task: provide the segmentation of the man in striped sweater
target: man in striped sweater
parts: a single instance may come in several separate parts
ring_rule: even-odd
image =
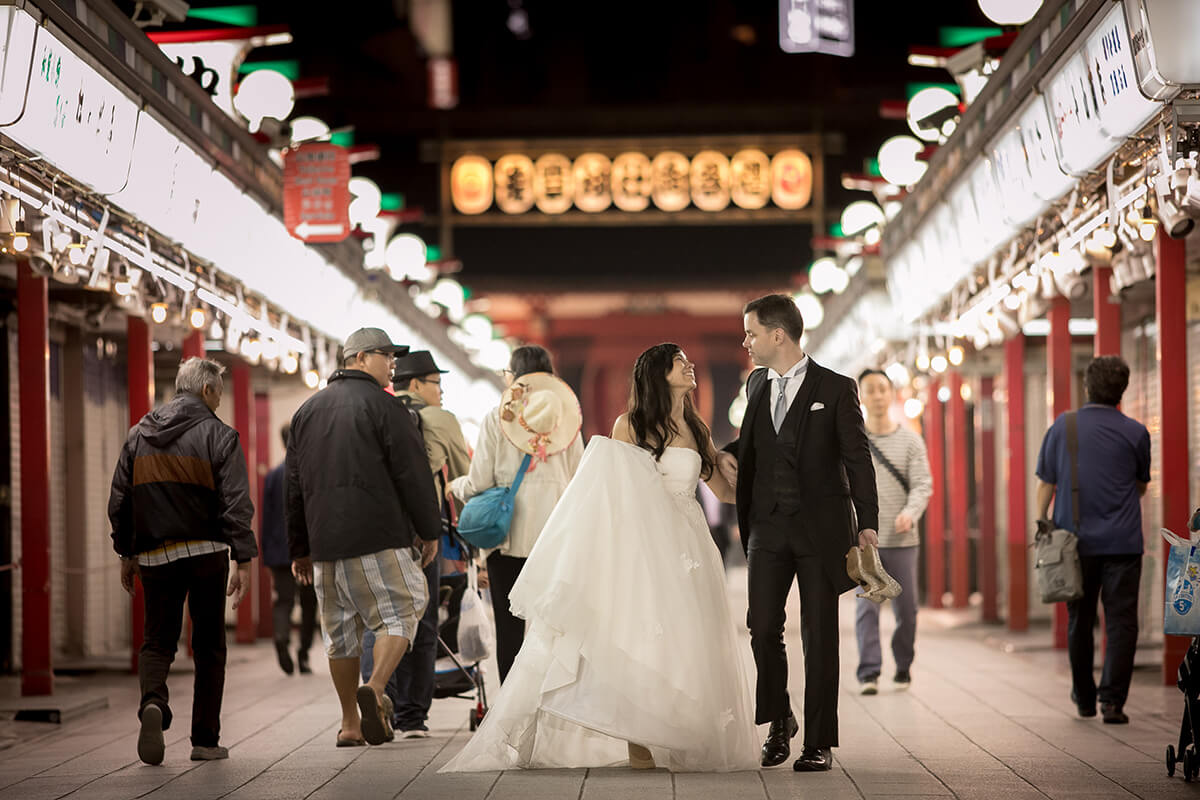
[[[894,681],[897,689],[904,690],[910,685],[917,619],[917,581],[920,544],[917,524],[932,494],[932,478],[923,441],[914,431],[896,423],[889,414],[894,398],[894,387],[885,372],[866,369],[859,377],[860,395],[867,411],[866,427],[875,470],[879,508],[879,554],[885,570],[900,583],[903,591],[892,603],[897,625],[891,643],[896,666]],[[882,663],[879,623],[880,604],[859,598],[856,619],[856,630],[859,655],[857,674],[862,695],[877,695]]]

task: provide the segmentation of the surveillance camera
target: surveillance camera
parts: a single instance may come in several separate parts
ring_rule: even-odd
[[[131,19],[140,27],[160,26],[166,21],[181,22],[186,19],[190,6],[188,2],[181,0],[137,0]],[[143,17],[143,13],[148,16]]]

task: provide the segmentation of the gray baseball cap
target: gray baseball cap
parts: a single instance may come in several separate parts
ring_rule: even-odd
[[[410,350],[409,346],[393,344],[389,336],[384,330],[372,327],[357,329],[347,337],[343,349],[343,358],[349,360],[360,352],[375,351],[389,352],[395,355],[404,355]]]

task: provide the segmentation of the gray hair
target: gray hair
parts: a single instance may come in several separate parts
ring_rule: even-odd
[[[219,393],[223,391],[223,383],[222,376],[226,370],[223,365],[213,360],[193,356],[184,361],[179,368],[175,383],[176,393],[186,393],[201,396],[206,385]]]

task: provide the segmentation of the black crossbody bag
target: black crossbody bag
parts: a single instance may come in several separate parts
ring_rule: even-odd
[[[891,462],[882,452],[872,440],[868,436],[868,443],[872,452],[887,470],[901,485],[907,495],[910,490],[910,486],[907,480],[901,472]]]

